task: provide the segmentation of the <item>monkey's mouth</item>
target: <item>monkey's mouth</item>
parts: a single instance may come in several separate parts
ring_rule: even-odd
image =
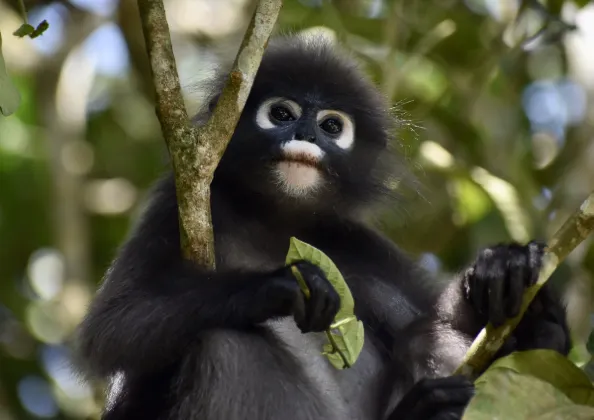
[[[321,161],[318,157],[305,153],[288,153],[284,152],[276,162],[274,170],[276,181],[287,194],[296,197],[302,197],[318,189],[322,181]]]
[[[304,153],[284,153],[277,162],[284,162],[288,164],[296,164],[296,166],[301,166],[301,165],[317,169],[320,169],[320,159],[310,154]]]

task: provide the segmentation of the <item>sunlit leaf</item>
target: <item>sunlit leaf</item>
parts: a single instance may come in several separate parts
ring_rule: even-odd
[[[455,189],[456,201],[456,211],[461,224],[473,223],[481,219],[491,210],[492,204],[486,193],[478,186],[473,182],[466,178],[458,178],[452,182]]]
[[[591,3],[591,0],[573,0],[573,4],[574,2],[578,7],[582,8]]]
[[[577,405],[561,391],[549,383],[530,375],[521,374],[509,368],[499,367],[501,368],[489,369],[476,383],[476,393],[465,410],[462,420],[490,420],[497,418],[510,420],[553,418],[574,419],[591,419],[594,414],[594,408],[584,405]],[[563,417],[555,417],[555,414],[563,413]]]
[[[542,380],[554,386],[577,404],[589,405],[594,407],[594,387],[585,373],[576,366],[567,358],[557,352],[550,350],[540,349],[520,352],[515,352],[494,362],[487,372],[504,369],[513,371],[520,374],[530,375]],[[486,380],[482,377],[477,380],[477,384]]]
[[[566,420],[592,420],[594,417],[594,408],[582,405],[568,405],[566,406],[558,407],[544,413],[540,413],[538,416],[538,420],[557,420],[561,419]]]
[[[585,343],[578,341],[574,340],[574,342],[567,357],[570,361],[581,369],[582,369],[584,365],[588,363],[592,358],[591,354],[588,350]]]
[[[7,74],[5,63],[2,53],[2,39],[0,34],[0,111],[4,116],[8,116],[15,112],[19,105],[21,100],[20,93]]]
[[[324,345],[323,354],[329,359],[330,363],[338,369],[342,369],[350,367],[355,363],[363,347],[364,341],[364,331],[363,324],[354,316],[354,301],[349,288],[341,274],[331,259],[318,249],[293,237],[290,240],[290,247],[286,259],[287,265],[302,261],[307,261],[319,267],[340,296],[341,302],[340,308],[330,329],[326,331],[329,343]],[[305,295],[309,298],[309,290],[297,268],[293,267],[292,271]]]
[[[521,205],[520,194],[517,188],[509,182],[497,177],[481,167],[476,167],[471,170],[471,176],[474,181],[481,186],[491,199],[501,214],[511,237],[516,241],[522,243],[530,240],[530,232],[531,221],[526,211]]]
[[[497,418],[514,419],[548,418],[579,419],[594,418],[594,387],[586,375],[565,357],[553,350],[530,350],[511,354],[494,362],[488,370],[475,382],[476,393],[464,413],[463,420],[477,420]]]
[[[408,55],[400,53],[395,56],[396,59],[391,71],[399,71],[402,85],[401,88],[425,101],[431,103],[439,99],[448,88],[449,82],[442,68],[436,63],[426,57],[418,55]]]
[[[547,10],[556,16],[560,14],[564,6],[567,2],[567,0],[549,0],[547,3]],[[592,0],[572,0],[572,2],[580,8],[584,7],[589,4],[590,4]],[[530,2],[525,2],[528,3]]]

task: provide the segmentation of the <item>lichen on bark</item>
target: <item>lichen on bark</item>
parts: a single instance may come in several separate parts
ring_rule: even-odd
[[[206,267],[215,268],[214,239],[210,209],[210,185],[216,168],[234,131],[244,107],[262,58],[282,5],[282,0],[259,0],[235,60],[229,77],[214,111],[207,123],[198,128],[191,126],[184,104],[164,6],[162,0],[138,0],[139,12],[156,94],[156,111],[173,166],[179,211],[181,245],[184,256]]]

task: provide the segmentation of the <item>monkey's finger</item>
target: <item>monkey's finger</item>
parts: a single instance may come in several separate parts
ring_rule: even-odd
[[[324,312],[326,305],[326,300],[323,291],[319,290],[315,290],[311,297],[307,303],[307,309],[306,322],[309,330],[317,332],[322,331],[328,326],[324,316]]]
[[[480,271],[485,281],[488,285],[488,320],[495,326],[501,325],[505,320],[504,303],[503,299],[504,295],[504,289],[506,273],[505,266],[505,261],[502,255],[498,251],[488,264],[483,265]]]
[[[294,302],[293,309],[293,316],[298,327],[304,332],[303,328],[305,325],[307,311],[306,308],[306,299],[304,294],[301,291],[296,298]]]
[[[390,416],[388,420],[419,419],[427,419],[434,415],[451,406],[465,406],[474,394],[474,386],[467,378],[458,375],[443,378],[425,379],[418,382],[406,393],[404,397],[398,404]]]
[[[527,268],[526,270],[525,264],[512,264],[507,275],[507,291],[506,314],[508,318],[515,317],[519,312],[525,287],[525,279]]]
[[[466,404],[462,404],[453,406],[450,406],[429,418],[429,420],[457,420],[461,419],[465,410],[467,406],[467,402]]]
[[[470,302],[474,309],[478,314],[482,316],[486,316],[486,302],[487,288],[485,282],[479,276],[477,272],[477,267],[476,265],[473,272],[469,278],[469,286],[470,290],[469,292]]]
[[[436,388],[431,391],[422,399],[420,399],[411,412],[410,419],[422,419],[433,418],[440,415],[444,415],[448,413],[457,412],[460,407],[465,407],[468,403],[474,394],[474,389],[472,385],[451,388]],[[436,417],[439,418],[448,418],[446,417]]]
[[[489,280],[489,321],[496,327],[502,324],[506,319],[504,298],[504,286],[505,284],[504,279],[505,273],[501,273],[503,277],[496,277],[494,274]]]
[[[479,255],[475,264],[473,284],[474,289],[471,293],[473,297],[473,305],[477,314],[484,318],[485,323],[489,321],[489,313],[490,275],[491,257],[493,252],[490,248],[482,251]]]
[[[332,288],[326,296],[325,303],[324,316],[326,324],[327,324],[325,328],[329,327],[333,321],[337,314],[340,308],[341,301],[340,297],[336,291]]]

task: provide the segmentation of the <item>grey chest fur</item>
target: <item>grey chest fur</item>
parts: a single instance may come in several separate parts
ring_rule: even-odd
[[[323,345],[328,342],[325,333],[314,333],[302,334],[296,325],[293,319],[286,318],[280,320],[270,321],[266,324],[298,361],[311,385],[319,394],[324,396],[325,401],[332,407],[333,412],[342,413],[338,418],[358,420],[364,420],[368,418],[370,410],[377,400],[380,373],[383,367],[380,354],[371,341],[365,341],[364,347],[355,364],[351,368],[339,370],[334,367],[322,353]]]
[[[284,239],[280,239],[275,235],[271,235],[269,231],[254,223],[250,223],[242,226],[225,226],[224,229],[216,234],[215,244],[217,251],[217,255],[218,261],[217,265],[219,269],[236,269],[266,271],[277,269],[284,265],[285,257],[289,247],[289,236]]]
[[[367,420],[377,400],[380,373],[383,366],[379,352],[370,340],[366,340],[363,350],[354,366],[348,369],[339,370],[332,366],[322,353],[323,345],[328,341],[324,333],[302,334],[291,317],[266,322],[266,327],[276,338],[283,352],[291,355],[299,367],[300,373],[313,395],[318,396],[325,407],[338,419]],[[267,231],[258,229],[257,225],[246,225],[217,234],[216,243],[219,254],[219,267],[226,269],[239,269],[265,271],[277,269],[283,265],[289,245],[289,236],[281,240],[270,235]],[[217,350],[212,348],[216,355]]]

